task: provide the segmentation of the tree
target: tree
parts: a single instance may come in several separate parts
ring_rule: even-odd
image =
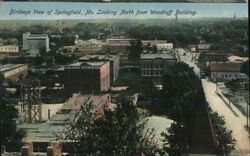
[[[130,51],[128,55],[128,59],[135,62],[139,60],[140,58],[141,53],[143,52],[143,48],[142,45],[143,45],[140,39],[136,39],[138,40],[133,40],[130,42],[131,46],[130,47]]]
[[[123,99],[123,101],[117,105],[116,109],[112,111],[106,109],[103,115],[97,119],[93,120],[93,113],[91,104],[87,104],[82,108],[81,115],[77,122],[71,126],[66,134],[66,140],[71,140],[69,144],[75,149],[70,153],[77,153],[83,155],[107,155],[114,156],[118,155],[125,156],[133,156],[140,155],[141,151],[147,155],[155,155],[156,151],[156,145],[154,141],[154,137],[152,134],[152,130],[145,130],[145,125],[146,121],[141,119],[139,115],[135,106],[127,99]]]
[[[171,156],[182,155],[186,150],[186,145],[185,147],[187,140],[186,142],[186,138],[184,135],[187,130],[186,125],[185,127],[183,123],[172,123],[170,128],[167,129],[167,132],[164,132],[160,135],[162,135],[164,139],[162,140],[164,141],[163,150],[161,151],[161,155],[167,154],[167,155]]]
[[[186,120],[186,118],[185,114],[192,109],[193,103],[197,88],[198,80],[198,79],[193,70],[193,69],[186,64],[184,63],[178,63],[168,69],[165,74],[163,78],[163,89],[161,93],[162,100],[161,105],[163,109],[162,110],[162,111],[169,112],[171,117],[176,121]]]
[[[225,125],[225,121],[224,117],[219,115],[217,112],[213,112],[211,108],[209,108],[209,113],[210,113],[213,126],[214,130],[216,134],[219,145],[218,144],[219,152],[218,154],[222,155],[226,155],[226,156],[230,155],[231,151],[233,151],[235,149],[235,145],[236,141],[232,136],[232,131],[227,129]]]
[[[241,67],[241,72],[242,72],[248,75],[249,77],[249,60],[245,62],[244,62]]]
[[[25,134],[24,130],[20,129],[17,128],[17,125],[16,120],[18,117],[18,112],[16,108],[15,107],[15,103],[13,100],[12,96],[9,94],[7,92],[4,85],[5,83],[4,77],[0,76],[0,103],[1,107],[0,111],[1,119],[1,145],[4,146],[5,146],[6,150],[9,151],[15,152],[19,151],[22,145],[22,140],[25,135]]]

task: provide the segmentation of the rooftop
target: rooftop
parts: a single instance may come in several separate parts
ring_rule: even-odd
[[[240,72],[241,66],[240,64],[224,63],[211,63],[209,69],[210,67],[210,71],[215,72]]]
[[[25,64],[8,64],[0,66],[0,72],[2,73],[7,72],[14,69],[24,66],[28,66]]]
[[[139,58],[144,59],[175,59],[175,55],[174,54],[166,53],[168,54],[163,53],[159,53],[157,54],[141,54],[141,57]]]
[[[117,55],[88,55],[84,56],[80,58],[79,57],[79,61],[86,61],[97,60],[95,61],[104,60],[113,60],[119,56]]]
[[[66,125],[75,121],[79,118],[81,107],[87,104],[92,104],[93,110],[92,108],[93,113],[101,108],[104,102],[109,94],[101,95],[89,95],[75,94],[66,102],[65,102],[61,109],[46,122],[45,123],[33,124],[22,124],[18,125],[18,128],[22,128],[26,130],[27,131],[27,135],[25,139],[34,142],[48,142],[56,140],[59,136],[63,137],[63,131],[64,133],[67,129]]]

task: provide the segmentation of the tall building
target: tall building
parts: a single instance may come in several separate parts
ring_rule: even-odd
[[[48,35],[38,34],[32,34],[28,32],[23,34],[23,50],[28,51],[38,51],[40,49],[45,49],[47,53],[50,49],[49,48],[49,39]]]
[[[79,61],[82,62],[92,62],[105,61],[109,61],[110,63],[110,83],[111,85],[115,82],[119,75],[120,63],[120,59],[119,55],[87,55],[85,56],[80,58]]]
[[[165,71],[170,67],[174,65],[177,61],[177,60],[174,54],[165,54],[159,53],[161,54],[142,54],[140,60],[140,65],[141,77],[144,79],[150,79],[154,81],[155,83],[160,84],[161,82],[161,78],[164,74]]]
[[[109,90],[110,86],[110,65],[109,61],[101,61],[97,62],[78,62],[65,67],[64,68],[62,72],[61,70],[63,82],[64,83],[65,91],[70,94],[75,93],[81,92],[82,93],[99,93],[104,92]]]

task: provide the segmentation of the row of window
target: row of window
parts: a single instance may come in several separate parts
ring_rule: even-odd
[[[147,76],[151,76],[152,75],[156,76],[160,76],[164,73],[161,71],[142,71],[142,75]]]
[[[10,47],[12,48],[8,47],[0,47],[0,50],[18,50],[17,46],[16,48]]]
[[[157,64],[159,65],[142,65],[142,68],[146,68],[144,69],[151,68],[161,68],[165,67],[161,64]]]
[[[236,74],[232,74],[234,75],[230,74],[221,74],[221,77],[224,78],[237,78],[239,76]],[[213,74],[214,77],[216,77],[216,74]]]

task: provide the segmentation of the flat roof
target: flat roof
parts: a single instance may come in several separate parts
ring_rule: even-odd
[[[0,66],[0,72],[2,73],[7,72],[14,69],[24,66],[27,66],[27,64],[8,64]]]
[[[173,54],[167,54],[163,53],[165,54],[159,53],[160,54],[156,53],[158,54],[141,54],[141,57],[139,58],[144,59],[175,59],[175,55]]]
[[[241,66],[240,64],[230,63],[212,63],[209,65],[210,71],[215,72],[240,72]]]

